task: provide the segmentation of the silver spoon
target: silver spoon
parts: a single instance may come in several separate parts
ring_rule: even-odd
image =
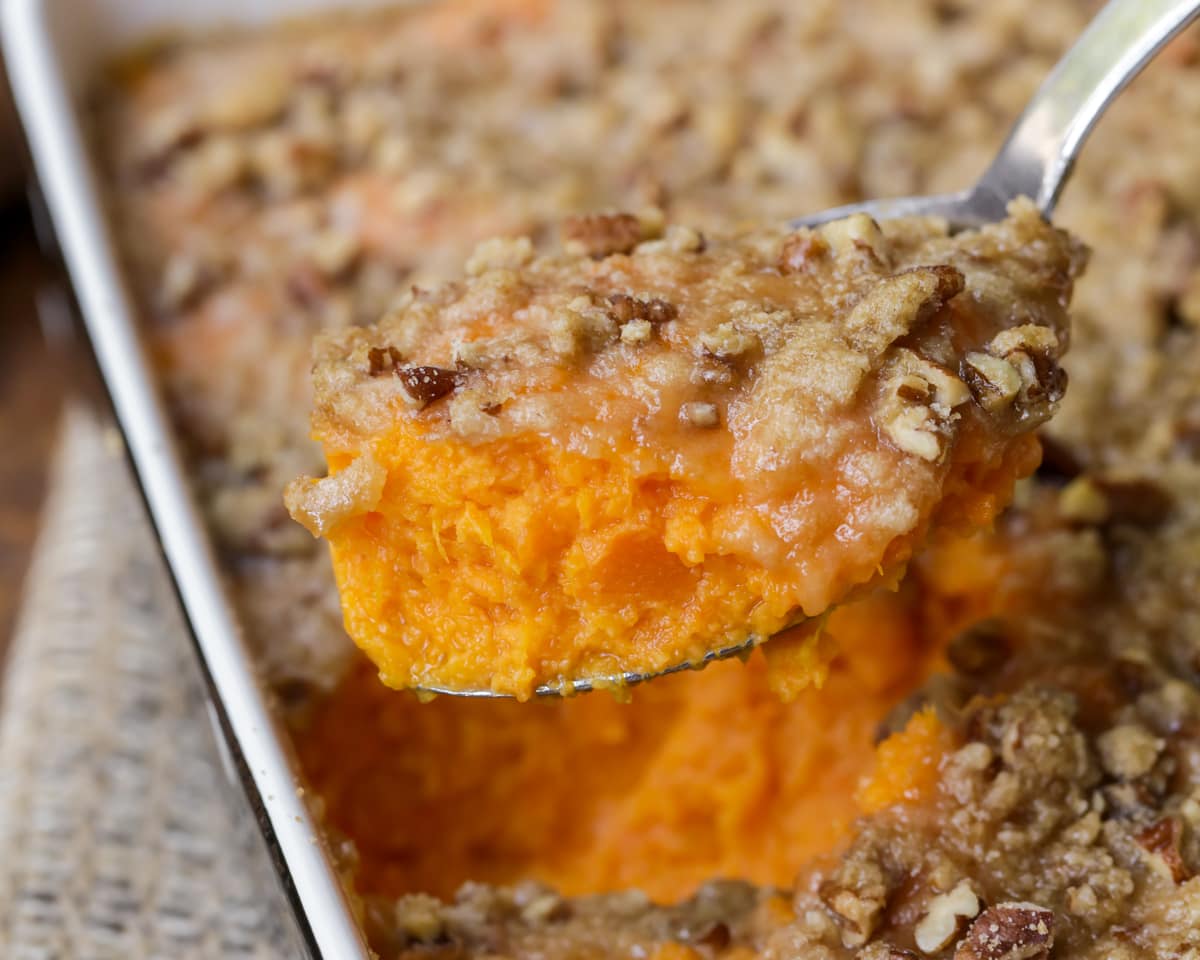
[[[878,220],[915,216],[943,217],[953,229],[972,228],[1004,219],[1008,202],[1023,195],[1032,199],[1044,216],[1050,216],[1085,139],[1107,107],[1163,46],[1200,15],[1200,0],[1110,0],[1037,90],[983,176],[973,187],[957,193],[878,200],[841,206],[790,221],[791,227],[815,226],[856,213],[865,213]],[[710,651],[701,658],[649,674],[629,672],[590,678],[563,678],[535,689],[538,696],[564,696],[598,689],[628,686],[685,669],[698,669],[713,661],[746,654],[765,638],[752,637],[741,643]],[[488,690],[458,690],[431,686],[416,689],[418,693],[491,698],[508,696]]]

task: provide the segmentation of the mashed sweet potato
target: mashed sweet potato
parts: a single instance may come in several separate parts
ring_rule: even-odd
[[[370,663],[363,659],[310,719],[297,742],[307,777],[322,798],[328,824],[353,842],[359,857],[355,883],[362,894],[389,897],[425,891],[448,899],[468,880],[504,884],[536,879],[573,896],[638,888],[660,903],[676,902],[716,875],[787,888],[801,862],[838,847],[858,813],[911,799],[925,787],[950,740],[932,715],[923,713],[888,739],[885,718],[942,660],[943,645],[966,626],[997,611],[1021,610],[1030,583],[1044,580],[1037,558],[1015,557],[992,537],[936,544],[899,592],[882,590],[833,612],[823,630],[834,648],[825,684],[784,703],[771,691],[763,653],[635,687],[627,704],[605,695],[520,703],[439,698],[426,705],[381,686]],[[920,771],[911,778],[903,767],[908,756],[920,757]]]
[[[789,885],[799,862],[836,844],[855,816],[854,791],[871,764],[874,729],[891,705],[924,676],[937,653],[916,632],[908,598],[882,592],[864,603],[870,609],[830,624],[842,646],[825,686],[785,705],[769,692],[762,654],[655,681],[633,691],[629,704],[604,695],[527,703],[440,698],[426,705],[382,687],[365,661],[321,708],[300,744],[306,772],[325,803],[329,823],[353,840],[361,858],[356,884],[361,892],[392,896],[421,890],[448,898],[467,880],[506,884],[535,877],[572,896],[636,887],[662,903],[681,899],[713,876],[739,877],[777,886]]]
[[[564,224],[565,251],[536,258],[528,239],[485,242],[467,264],[467,281],[413,294],[376,327],[328,335],[318,345],[314,425],[332,476],[292,483],[287,496],[291,513],[331,543],[347,630],[391,687],[491,691],[526,699],[539,688],[572,689],[572,681],[651,673],[761,638],[825,611],[860,587],[897,575],[930,525],[987,524],[1038,456],[1030,430],[1048,416],[1061,394],[1066,302],[1082,257],[1072,240],[1040,219],[1030,204],[1016,204],[1007,221],[951,237],[941,223],[908,220],[880,226],[862,215],[812,230],[767,229],[718,240],[628,215],[583,216]],[[820,657],[800,655],[809,675],[820,676]]]

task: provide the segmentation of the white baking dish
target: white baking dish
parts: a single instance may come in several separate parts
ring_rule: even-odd
[[[16,101],[57,236],[107,386],[191,630],[208,683],[218,734],[228,751],[229,768],[245,790],[310,954],[328,960],[351,960],[371,956],[335,872],[327,847],[301,796],[298,777],[285,740],[270,711],[233,609],[224,593],[213,550],[191,494],[155,382],[138,337],[134,305],[120,271],[81,123],[81,101],[97,68],[113,54],[155,34],[266,22],[345,5],[346,0],[206,0],[189,4],[157,0],[2,0],[3,46]]]

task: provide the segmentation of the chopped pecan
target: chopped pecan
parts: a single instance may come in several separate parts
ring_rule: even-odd
[[[914,929],[915,943],[924,954],[933,954],[942,950],[958,939],[966,928],[967,924],[979,914],[982,906],[978,896],[968,881],[963,880],[952,889],[933,898],[930,902],[926,913]]]
[[[561,229],[564,245],[569,252],[580,253],[599,259],[618,253],[630,253],[643,238],[642,224],[636,216],[626,213],[594,214],[568,217],[564,219]]]
[[[735,360],[754,350],[760,343],[755,335],[740,331],[731,322],[720,323],[716,328],[702,332],[699,337],[701,345],[708,354],[720,360]]]
[[[1181,850],[1183,831],[1182,821],[1178,817],[1168,816],[1157,821],[1136,835],[1135,839],[1149,854],[1156,869],[1177,884],[1186,882],[1192,878],[1193,872],[1184,861]]]
[[[656,325],[675,319],[679,312],[675,305],[660,298],[653,298],[645,300],[623,293],[609,294],[608,301],[611,308],[610,313],[616,322],[623,325],[632,321],[645,321]]]
[[[674,224],[666,228],[663,243],[671,250],[677,253],[694,252],[703,252],[706,248],[707,242],[703,233],[685,225]]]
[[[427,365],[404,366],[404,357],[394,346],[373,347],[368,350],[368,374],[372,377],[395,375],[400,379],[406,399],[414,407],[420,410],[430,403],[452,392],[462,381],[463,374],[458,371]]]
[[[325,301],[331,291],[326,278],[314,264],[307,260],[298,260],[286,276],[286,289],[288,294],[299,306],[310,309],[318,307]]]
[[[1184,413],[1174,427],[1175,443],[1181,453],[1188,457],[1195,458],[1200,458],[1200,409]]]
[[[452,392],[461,383],[461,375],[456,371],[428,365],[397,367],[395,371],[400,380],[409,402],[419,410]]]
[[[167,259],[163,269],[159,293],[159,301],[166,310],[184,310],[194,305],[206,296],[221,279],[221,269],[210,260],[177,252]]]
[[[846,859],[839,867],[835,875],[820,886],[818,894],[827,911],[840,928],[843,945],[849,948],[862,947],[871,939],[881,923],[891,890],[888,878],[879,862],[873,857]]]
[[[403,361],[403,356],[395,347],[389,346],[387,347],[371,347],[368,352],[368,374],[373,377],[393,373]]]
[[[597,307],[586,293],[575,298],[563,309],[557,311],[550,328],[550,343],[553,350],[564,360],[574,360],[604,348],[621,334],[619,324],[610,312]]]
[[[933,265],[906,269],[877,283],[853,308],[845,320],[846,335],[855,348],[870,356],[879,356],[899,339],[918,330],[965,288],[965,278],[960,271],[949,265]]]
[[[819,234],[839,257],[850,255],[866,258],[882,266],[889,266],[891,262],[891,247],[876,221],[866,214],[859,213],[827,223],[818,228]]]
[[[967,400],[969,394],[963,382],[947,369],[907,349],[900,349],[889,368],[878,413],[880,429],[903,451],[928,461],[937,461],[944,453],[945,437],[950,425],[958,416],[952,410]]]
[[[988,908],[973,923],[954,954],[955,960],[1043,960],[1048,957],[1054,941],[1055,913],[1035,904],[1019,902],[1006,902]]]
[[[963,374],[978,402],[991,412],[997,412],[1011,405],[1018,395],[1022,386],[1021,375],[1015,366],[1006,359],[981,352],[971,352],[965,358]]]
[[[733,939],[728,923],[720,920],[707,919],[695,925],[684,923],[677,929],[673,931],[673,936],[679,940],[688,944],[707,947],[714,952],[719,953],[727,948]]]
[[[678,316],[678,310],[674,305],[664,300],[658,298],[654,298],[647,302],[647,314],[645,318],[651,323],[660,324],[673,320]]]
[[[1001,331],[986,346],[985,351],[968,354],[961,366],[961,373],[981,407],[994,415],[1004,414],[1023,429],[1048,419],[1066,391],[1067,373],[1057,364],[1061,343],[1054,329],[1034,324],[1026,324]]]
[[[878,924],[883,905],[870,898],[865,898],[848,889],[828,891],[823,898],[826,905],[842,929],[842,940],[848,947],[861,946],[870,938]]]
[[[523,921],[532,925],[540,925],[565,921],[570,918],[572,912],[571,903],[555,891],[548,889],[526,899],[521,905],[520,915]]]

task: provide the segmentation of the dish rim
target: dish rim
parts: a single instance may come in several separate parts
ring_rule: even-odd
[[[188,30],[296,16],[298,4],[280,0],[249,5],[228,0],[179,7],[164,0],[93,0],[84,12],[71,0],[5,0],[0,7],[0,37],[15,102],[49,214],[127,450],[199,660],[218,743],[227,772],[247,798],[306,950],[314,959],[367,960],[372,957],[325,838],[304,799],[305,789],[287,739],[271,709],[269,694],[261,684],[238,617],[226,593],[213,546],[191,491],[160,392],[138,333],[137,311],[118,259],[97,173],[84,135],[79,97],[100,60],[117,49],[100,50],[105,41],[124,47],[180,21]],[[303,0],[303,13],[346,7],[344,0]]]

